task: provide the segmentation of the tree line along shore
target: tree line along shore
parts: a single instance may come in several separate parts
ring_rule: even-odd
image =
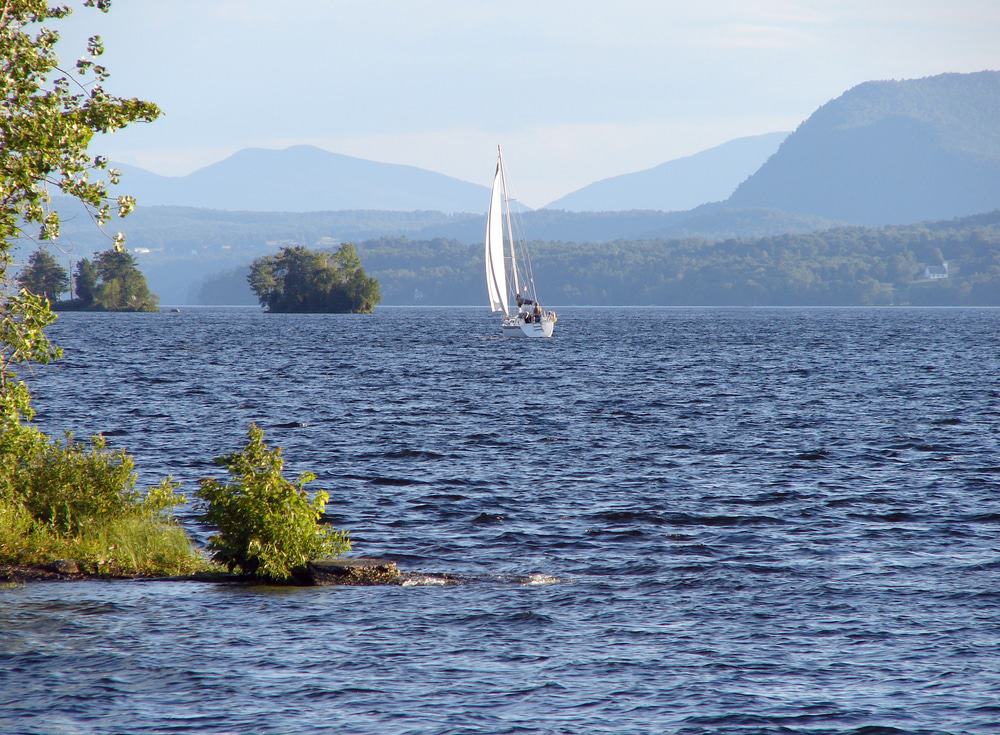
[[[840,227],[809,233],[793,233],[756,238],[627,239],[604,242],[537,241],[530,243],[535,278],[545,285],[549,303],[566,306],[884,306],[1000,306],[1000,211],[947,222],[879,227]],[[394,237],[360,241],[355,247],[368,272],[380,282],[383,302],[392,305],[466,305],[483,303],[482,245],[443,239],[419,240]],[[246,283],[250,268],[246,264],[207,277],[193,295],[194,303],[227,305],[255,303],[255,296]]]

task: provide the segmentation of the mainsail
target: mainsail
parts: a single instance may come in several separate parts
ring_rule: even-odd
[[[505,315],[509,313],[505,266],[503,234],[502,195],[503,183],[499,155],[492,189],[490,206],[487,216],[485,244],[486,275],[488,296],[492,312],[502,311]]]

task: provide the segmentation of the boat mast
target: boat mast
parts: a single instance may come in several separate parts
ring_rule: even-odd
[[[507,217],[507,222],[508,238],[510,245],[511,270],[512,270],[515,298],[520,295],[520,288],[515,253],[516,247],[512,231],[510,207],[505,172],[502,160],[502,155],[501,146],[498,144],[498,159],[500,166],[504,205],[506,209]]]

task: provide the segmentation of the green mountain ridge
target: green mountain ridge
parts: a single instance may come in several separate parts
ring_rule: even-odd
[[[766,163],[737,188],[726,204],[743,208],[760,207],[815,215],[858,224],[895,224],[968,215],[1000,208],[1000,71],[986,71],[969,74],[946,74],[914,80],[865,82],[819,108],[789,136]]]

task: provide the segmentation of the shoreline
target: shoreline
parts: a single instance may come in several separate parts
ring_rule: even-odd
[[[235,585],[256,585],[300,587],[347,586],[448,586],[473,581],[450,573],[401,572],[393,560],[359,557],[314,561],[285,582],[268,580],[249,575],[241,575],[225,572],[196,572],[190,575],[170,576],[113,575],[84,572],[73,562],[58,561],[43,565],[0,564],[0,588],[44,582],[116,581],[147,582],[198,582]]]

